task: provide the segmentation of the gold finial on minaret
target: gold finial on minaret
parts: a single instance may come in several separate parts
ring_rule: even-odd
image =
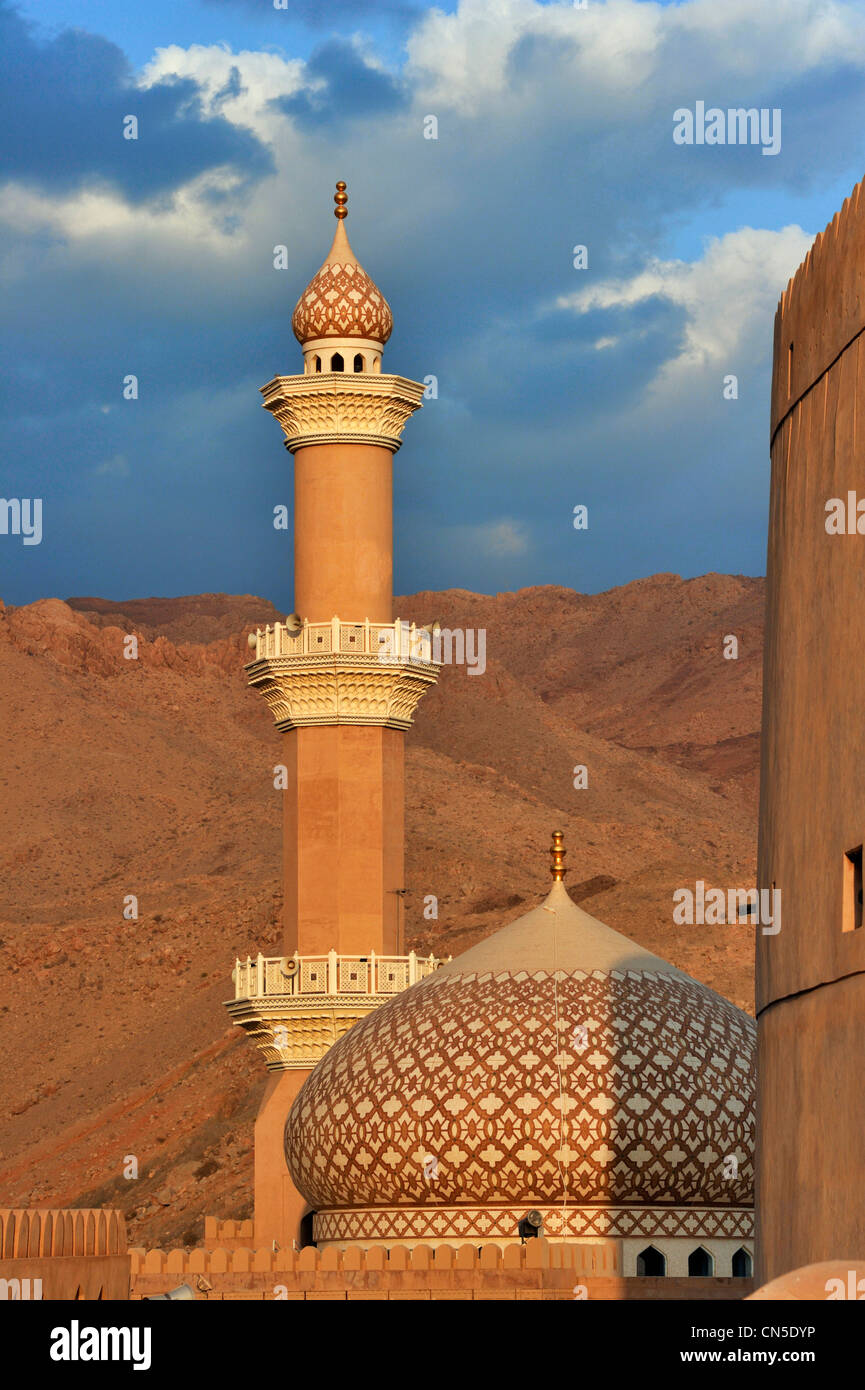
[[[336,184],[336,192],[334,196],[334,201],[337,205],[333,213],[337,219],[343,219],[347,217],[347,194],[345,190],[347,186],[345,181],[338,181]]]
[[[567,852],[564,848],[564,839],[563,832],[557,831],[553,833],[550,852],[551,864],[550,872],[554,882],[562,882],[565,874],[564,858]]]

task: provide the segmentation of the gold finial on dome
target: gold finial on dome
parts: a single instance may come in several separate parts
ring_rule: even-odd
[[[564,839],[563,832],[557,831],[553,833],[550,852],[551,864],[550,872],[554,882],[562,882],[565,874],[564,858],[567,852],[564,848]]]
[[[336,192],[334,196],[334,201],[337,205],[334,211],[334,216],[338,219],[343,219],[347,217],[347,206],[348,198],[345,190],[347,186],[345,181],[338,181],[336,184]]]

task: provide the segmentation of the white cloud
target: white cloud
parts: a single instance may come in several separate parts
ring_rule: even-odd
[[[206,171],[175,192],[171,199],[137,206],[127,202],[121,194],[108,189],[86,189],[63,196],[56,193],[42,193],[24,185],[10,182],[0,188],[0,223],[18,233],[31,233],[47,230],[56,233],[69,243],[89,246],[100,251],[109,243],[119,249],[127,260],[134,260],[138,246],[151,253],[159,239],[166,245],[194,247],[198,256],[204,248],[210,255],[232,247],[234,238],[226,233],[205,196],[213,191],[228,195],[240,180],[237,174],[229,169]]]
[[[541,5],[529,0],[463,0],[453,15],[432,8],[408,41],[409,69],[430,108],[447,107],[464,114],[476,114],[494,97],[502,95],[515,102],[509,90],[509,58],[519,43],[531,37],[570,46],[569,62],[577,102],[588,94],[594,101],[599,90],[618,94],[623,117],[644,105],[646,83],[667,73],[669,89],[679,77],[681,60],[687,57],[689,76],[698,71],[706,81],[735,75],[735,81],[776,82],[831,62],[865,62],[865,15],[860,6],[838,0],[774,0],[771,5],[755,5],[752,0],[692,0],[688,3],[662,5],[641,0],[591,0],[583,10],[568,2]],[[555,110],[551,90],[537,94]]]
[[[707,368],[733,372],[765,358],[770,328],[777,300],[814,238],[795,224],[776,231],[746,227],[708,241],[702,258],[694,262],[652,259],[641,272],[628,279],[609,280],[558,298],[555,305],[581,315],[600,309],[628,309],[656,296],[684,309],[686,317],[681,349],[663,365],[653,384],[656,390],[681,388]],[[608,346],[610,338],[597,339],[595,347]]]
[[[142,87],[152,86],[171,76],[192,78],[201,88],[207,115],[221,115],[233,123],[252,131],[264,141],[271,141],[284,123],[284,117],[268,105],[276,98],[293,94],[305,85],[305,65],[303,61],[271,52],[244,50],[234,53],[227,44],[213,45],[193,45],[188,48],[175,45],[159,48],[140,74],[139,83]],[[239,76],[239,94],[222,96],[235,70]]]
[[[669,166],[663,166],[658,142],[672,154],[672,93],[681,70],[700,72],[710,98],[719,100],[753,76],[774,81],[840,63],[865,62],[865,14],[838,0],[780,0],[764,10],[747,0],[697,0],[670,6],[624,0],[591,0],[584,11],[569,3],[539,4],[532,0],[463,0],[453,15],[430,9],[409,39],[405,74],[415,113],[379,114],[371,131],[368,122],[328,130],[312,141],[270,104],[309,85],[307,63],[281,52],[232,51],[227,44],[160,47],[138,76],[143,88],[176,75],[200,84],[206,110],[257,134],[273,151],[278,173],[237,198],[230,197],[238,176],[226,168],[209,171],[165,198],[133,206],[111,189],[44,195],[13,181],[0,188],[0,222],[18,234],[51,230],[86,257],[141,262],[156,255],[167,266],[225,283],[226,262],[237,253],[262,257],[276,242],[288,244],[308,268],[327,237],[312,225],[304,202],[347,171],[355,188],[373,187],[387,214],[377,231],[384,255],[429,212],[445,233],[449,225],[469,244],[474,233],[465,212],[473,196],[487,198],[499,188],[502,232],[496,260],[506,277],[508,225],[520,225],[520,185],[541,186],[550,166],[549,141],[553,128],[574,132],[571,175],[605,194],[589,201],[595,245],[629,215],[631,181],[638,186],[633,206],[647,201],[646,181],[651,167],[675,199]],[[547,39],[554,47],[543,59],[546,81],[514,82],[511,61],[522,39]],[[422,142],[420,115],[450,107],[469,123],[456,143],[445,120],[435,152]],[[28,257],[10,247],[0,272],[7,284],[35,271]],[[682,200],[696,202],[715,171],[735,184],[732,167],[710,162]],[[659,125],[658,106],[670,93],[669,113]],[[240,91],[226,95],[236,69]],[[419,157],[430,167],[417,179]]]

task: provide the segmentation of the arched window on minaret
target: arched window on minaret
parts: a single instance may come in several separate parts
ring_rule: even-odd
[[[331,358],[331,372],[344,372],[344,360],[341,354],[337,352],[334,352]]]
[[[636,1273],[638,1277],[661,1277],[666,1275],[666,1257],[658,1250],[651,1245],[638,1254],[636,1262]]]
[[[321,360],[320,356],[316,355],[314,361],[315,359],[315,372],[321,372]]]
[[[364,362],[363,355],[360,353],[355,354],[353,368],[356,373],[364,371]]]

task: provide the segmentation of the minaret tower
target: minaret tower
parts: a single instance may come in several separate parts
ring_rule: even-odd
[[[283,1154],[283,1130],[290,1105],[313,1066],[345,1031],[387,998],[430,972],[438,963],[405,953],[402,905],[404,885],[404,735],[418,701],[437,676],[428,631],[394,618],[392,586],[392,463],[406,421],[421,404],[423,385],[380,369],[393,318],[385,298],[357,261],[346,234],[347,186],[339,181],[335,197],[337,228],[329,254],[295,306],[291,325],[303,351],[303,374],[276,377],[263,388],[264,406],[279,421],[294,459],[294,605],[292,617],[250,636],[249,682],[266,698],[282,736],[281,766],[284,848],[284,936],[282,957],[237,961],[232,1018],[253,1036],[271,1073],[255,1129],[255,1244],[298,1240],[305,1204],[290,1180]]]

